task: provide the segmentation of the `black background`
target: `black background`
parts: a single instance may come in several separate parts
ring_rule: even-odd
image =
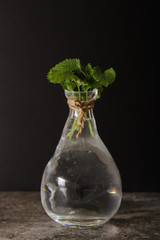
[[[156,164],[159,160],[158,148],[159,144],[158,139],[159,124],[157,116],[158,112],[157,99],[157,69],[156,65],[157,37],[157,7],[153,1],[106,1],[78,1],[33,1],[29,0],[25,1],[16,0],[12,1],[0,1],[0,190],[39,190],[42,174],[45,166],[53,154],[59,140],[68,113],[68,109],[62,88],[57,85],[49,84],[46,78],[46,74],[52,66],[66,58],[80,58],[83,66],[91,61],[93,67],[97,65],[106,68],[113,67],[117,74],[116,82],[105,90],[100,100],[96,102],[94,112],[97,123],[99,134],[113,156],[121,174],[124,191],[159,191],[158,168]]]

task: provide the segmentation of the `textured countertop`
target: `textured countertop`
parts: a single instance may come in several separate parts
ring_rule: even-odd
[[[96,229],[75,229],[63,227],[49,218],[44,211],[41,205],[39,192],[0,192],[0,240],[56,240],[104,240],[108,239],[113,240],[119,240],[123,239],[132,240],[143,239],[156,240],[160,240],[160,193],[124,193],[121,206],[117,214],[108,222],[103,227]]]

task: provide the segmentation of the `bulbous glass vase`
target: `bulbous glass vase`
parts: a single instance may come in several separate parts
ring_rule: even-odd
[[[44,171],[41,186],[41,196],[42,204],[46,212],[52,219],[61,224],[67,226],[77,227],[98,226],[103,224],[115,215],[120,205],[122,196],[121,181],[120,175],[117,167],[112,157],[104,144],[100,138],[97,131],[96,124],[92,109],[87,109],[85,112],[85,120],[83,129],[79,137],[77,139],[77,133],[80,127],[77,125],[77,121],[79,114],[79,110],[71,108],[59,142],[54,155],[48,163]],[[65,90],[65,94],[68,100],[74,100],[85,101],[94,100],[97,95],[97,88],[92,91],[86,92],[74,92]]]

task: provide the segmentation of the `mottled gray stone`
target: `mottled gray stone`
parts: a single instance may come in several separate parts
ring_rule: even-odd
[[[127,193],[123,194],[123,200],[120,208],[117,214],[108,222],[103,227],[96,229],[76,229],[64,227],[56,223],[49,218],[44,211],[41,205],[39,192],[0,192],[0,240],[76,240],[104,240],[108,239],[113,240],[119,240],[123,239],[132,240],[143,239],[156,240],[160,240],[160,193]]]

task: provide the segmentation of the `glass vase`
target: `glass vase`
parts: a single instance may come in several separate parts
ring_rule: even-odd
[[[41,188],[41,198],[42,204],[47,214],[55,221],[65,226],[80,227],[89,227],[102,225],[115,215],[120,205],[122,196],[121,181],[120,175],[117,167],[111,155],[99,136],[97,130],[95,119],[93,113],[93,109],[88,107],[84,111],[85,119],[83,129],[77,123],[81,109],[75,109],[71,107],[60,140],[53,156],[45,168],[42,179]],[[86,92],[75,92],[65,90],[65,95],[69,101],[71,100],[72,102],[77,100],[81,103],[96,99],[97,93],[97,88],[92,91]],[[77,136],[81,128],[82,132]]]

